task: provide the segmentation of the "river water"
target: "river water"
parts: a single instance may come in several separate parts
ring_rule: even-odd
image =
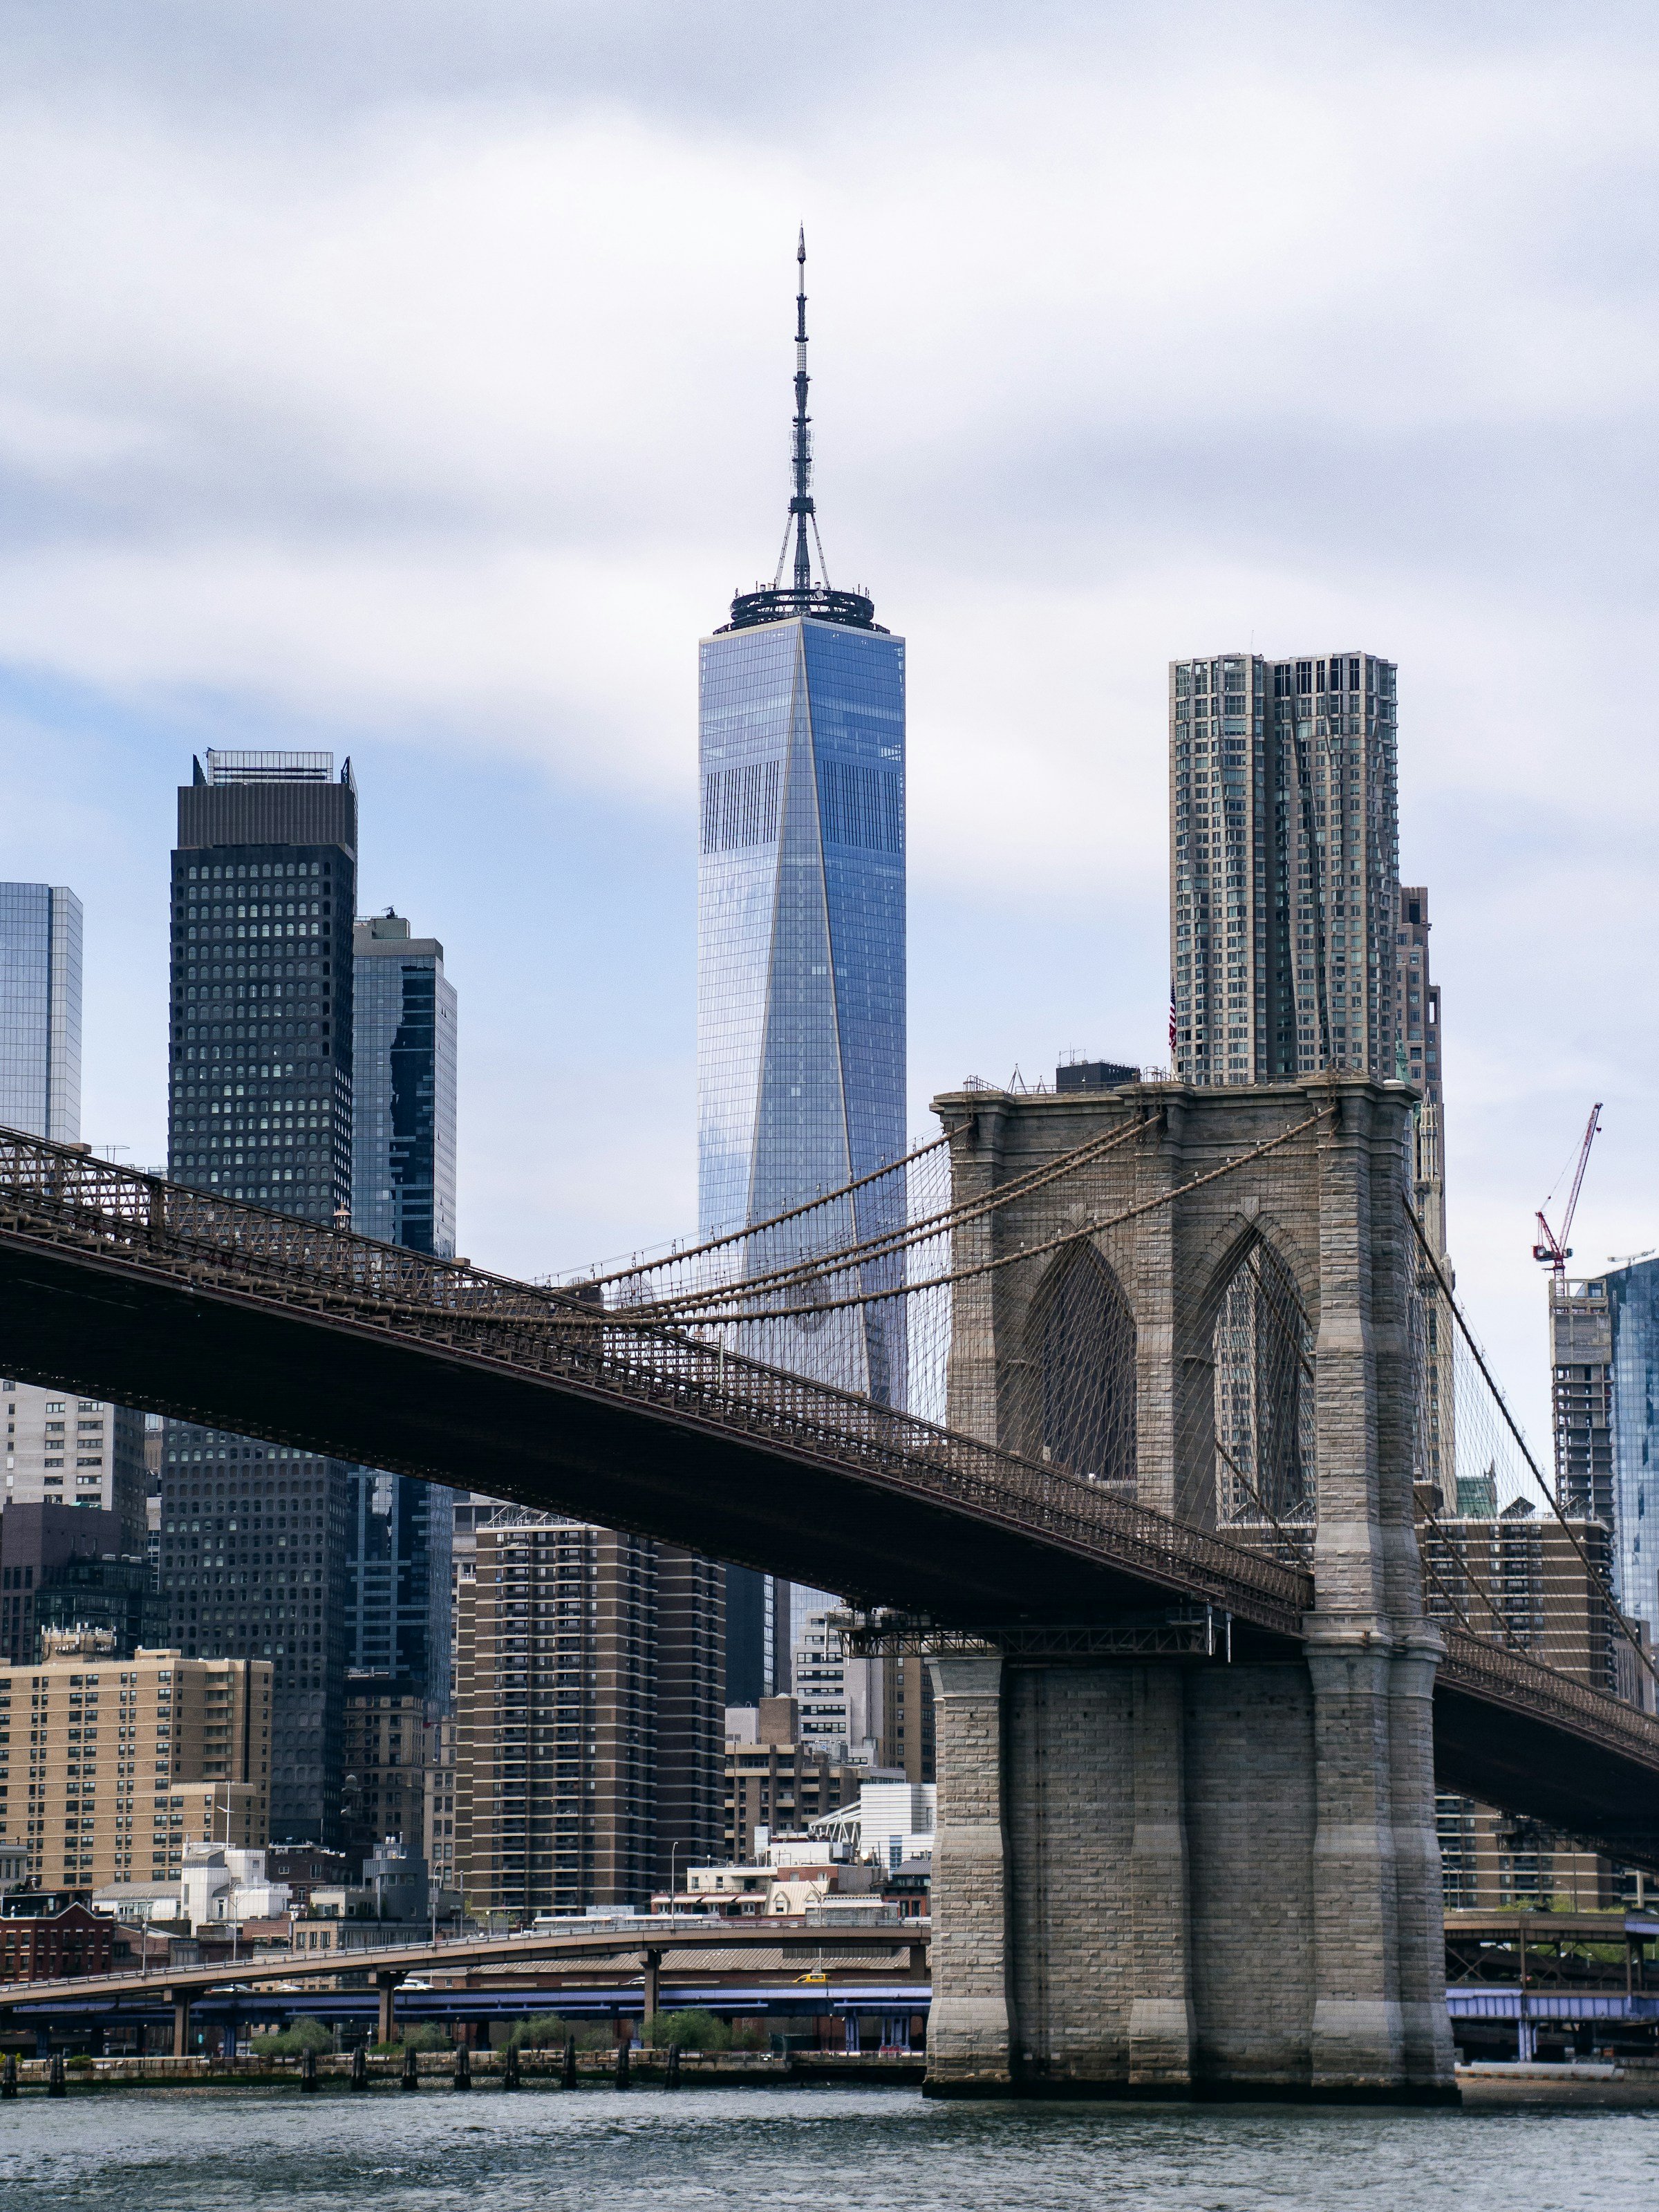
[[[20,2100],[0,2106],[0,2205],[15,2212],[1655,2212],[1659,2206],[1659,2112],[1406,2112],[1265,2108],[937,2104],[912,2093],[823,2088],[775,2091],[432,2093],[417,2097],[204,2089]]]

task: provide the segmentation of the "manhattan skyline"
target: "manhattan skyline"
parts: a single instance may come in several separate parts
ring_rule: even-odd
[[[1401,850],[1435,890],[1437,971],[1460,1009],[1446,1079],[1459,1277],[1541,1441],[1544,1313],[1527,1231],[1594,1097],[1609,1102],[1577,1243],[1588,1267],[1659,1240],[1644,1163],[1656,1132],[1644,942],[1655,794],[1638,716],[1582,717],[1583,678],[1645,634],[1644,279],[1628,280],[1607,179],[1644,168],[1652,34],[1519,11],[1497,40],[1411,10],[1295,33],[1331,120],[1316,123],[1275,71],[1292,49],[1289,19],[1164,27],[1132,9],[1127,44],[1042,9],[1015,31],[967,22],[948,60],[913,28],[871,65],[851,49],[826,60],[809,91],[823,153],[780,157],[769,124],[733,91],[732,32],[659,71],[605,52],[473,75],[447,110],[447,53],[410,56],[458,139],[365,94],[326,107],[289,83],[270,116],[266,164],[214,130],[210,99],[254,80],[233,45],[205,88],[163,90],[164,45],[108,57],[129,132],[37,55],[39,168],[55,192],[9,266],[26,328],[58,331],[46,373],[13,334],[0,373],[21,410],[1,653],[10,789],[0,872],[75,888],[87,907],[86,1138],[142,1164],[164,1156],[165,917],[155,874],[180,752],[269,744],[347,751],[387,829],[359,899],[437,927],[469,1007],[459,1182],[470,1254],[538,1274],[689,1230],[695,1213],[690,645],[773,528],[779,264],[805,215],[819,282],[820,433],[836,452],[836,567],[878,579],[927,676],[910,702],[910,1127],[962,1075],[1042,1074],[1063,1048],[1160,1062],[1167,1012],[1163,693],[1165,664],[1223,640],[1273,655],[1314,635],[1364,637],[1402,668]],[[512,112],[520,185],[481,171],[451,231],[400,187],[423,162],[458,177]],[[1285,175],[1246,164],[1248,236],[1233,230],[1239,157],[1282,109],[1297,118]],[[393,270],[335,316],[308,255],[326,234],[351,270]],[[591,261],[556,216],[580,178],[606,203]],[[1551,222],[1524,226],[1474,186],[1497,166]],[[747,58],[769,100],[790,81],[787,52],[763,33]],[[576,116],[569,85],[616,97],[625,126]],[[403,342],[436,301],[451,335],[434,350]],[[1379,131],[1401,158],[1378,171],[1357,155]],[[221,211],[204,230],[180,219],[203,197]],[[1285,345],[1287,288],[1306,330]]]

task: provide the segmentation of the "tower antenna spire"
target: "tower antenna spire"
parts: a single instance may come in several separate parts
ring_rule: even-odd
[[[809,385],[805,276],[806,253],[803,223],[799,229],[797,255],[798,279],[794,384],[795,410],[793,426],[791,516],[794,535],[793,587],[798,593],[810,593],[811,584],[809,524],[816,535],[815,503],[811,493],[811,461],[810,418],[807,410]]]
[[[805,276],[806,251],[803,222],[798,233],[794,390],[794,410],[792,429],[792,489],[783,538],[771,586],[737,594],[732,602],[731,628],[744,628],[796,616],[873,629],[873,604],[862,591],[834,590],[830,586],[811,488],[812,466],[808,368]],[[812,581],[812,547],[817,547],[819,582]],[[784,580],[793,538],[793,574],[787,586]]]

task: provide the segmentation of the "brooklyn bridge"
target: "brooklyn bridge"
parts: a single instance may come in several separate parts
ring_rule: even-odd
[[[939,1761],[929,2081],[941,2093],[1074,2090],[1432,2099],[1452,2096],[1434,1809],[1437,1787],[1540,1820],[1624,1863],[1659,1868],[1659,1733],[1643,1643],[1585,1559],[1604,1660],[1571,1672],[1548,1663],[1450,1525],[1458,1467],[1486,1456],[1536,1476],[1411,1206],[1409,1087],[1340,1076],[1212,1091],[1157,1081],[1055,1097],[967,1088],[936,1101],[942,1134],[881,1174],[731,1237],[558,1284],[524,1284],[209,1194],[20,1134],[0,1132],[0,1339],[17,1376],[592,1520],[845,1593],[868,1639],[920,1641],[932,1656]]]

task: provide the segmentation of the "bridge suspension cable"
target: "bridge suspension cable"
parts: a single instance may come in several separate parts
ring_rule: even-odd
[[[1536,1651],[1548,1640],[1571,1646],[1574,1668],[1596,1669],[1595,1647],[1606,1644],[1622,1696],[1651,1705],[1659,1674],[1649,1638],[1623,1609],[1617,1595],[1611,1531],[1596,1519],[1570,1515],[1533,1453],[1413,1206],[1407,1198],[1401,1201],[1420,1260],[1417,1328],[1419,1373],[1419,1495],[1430,1540],[1424,1547],[1425,1569],[1438,1581],[1448,1567],[1462,1577],[1516,1648]],[[1540,1607],[1515,1602],[1521,1569],[1505,1570],[1505,1540],[1511,1561],[1519,1559],[1532,1512],[1528,1487],[1540,1494],[1566,1553],[1553,1568],[1543,1557],[1543,1547],[1528,1542],[1525,1581],[1547,1599],[1554,1588],[1553,1620],[1534,1619]],[[1489,1522],[1495,1533],[1487,1583],[1483,1583],[1466,1558],[1477,1530]],[[1564,1599],[1574,1584],[1607,1624],[1601,1630],[1589,1613],[1570,1632]],[[1453,1516],[1446,1515],[1448,1462],[1451,1470]],[[1653,1686],[1638,1698],[1638,1675]],[[1505,1504],[1498,1495],[1500,1483],[1514,1493]],[[1460,1523],[1455,1539],[1446,1525],[1449,1516]]]
[[[765,1310],[766,1320],[816,1315],[945,1288],[1055,1251],[1110,1231],[1166,1206],[1191,1191],[1233,1173],[1285,1146],[1328,1116],[1331,1109],[1322,1109],[1289,1129],[1210,1170],[1114,1213],[1085,1219],[1046,1239],[917,1280],[872,1291],[860,1291],[812,1305]],[[747,1319],[743,1310],[717,1310],[732,1307],[734,1300],[747,1296],[751,1285],[741,1281],[720,1293],[708,1295],[696,1317],[702,1322]],[[1149,1116],[1115,1139],[1115,1143],[1141,1133],[1156,1123]],[[973,1210],[975,1213],[998,1210],[988,1201]]]

